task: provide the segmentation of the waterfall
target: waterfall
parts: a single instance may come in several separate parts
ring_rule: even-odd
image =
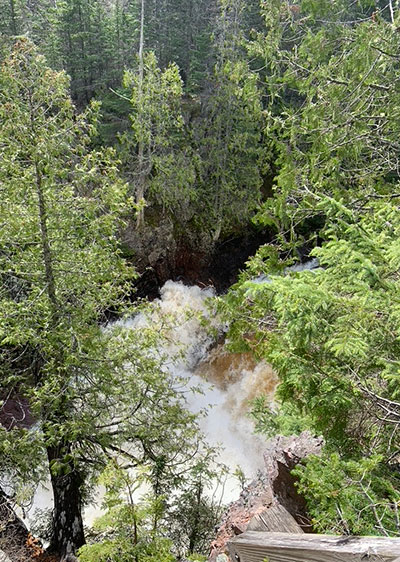
[[[276,378],[270,367],[263,363],[256,364],[249,354],[235,354],[227,352],[222,344],[216,344],[215,333],[223,335],[224,327],[207,305],[207,301],[216,294],[212,289],[202,289],[196,286],[186,286],[179,282],[168,281],[161,290],[161,298],[149,304],[149,310],[121,323],[129,329],[136,330],[145,326],[162,327],[167,334],[161,350],[154,350],[167,358],[165,366],[174,378],[185,380],[184,394],[189,411],[196,413],[207,407],[208,412],[205,417],[199,416],[199,425],[210,445],[221,445],[220,460],[233,471],[239,466],[249,480],[263,465],[264,440],[253,434],[253,424],[247,416],[250,400],[261,393],[273,396]],[[28,514],[27,522],[33,519],[37,508],[44,509],[52,506],[53,502],[50,486],[41,486],[36,493],[32,508]],[[223,504],[237,499],[241,489],[239,480],[231,475],[225,483],[222,491],[213,493],[221,493]],[[84,519],[88,526],[101,514],[99,506],[103,490],[99,489],[97,505],[90,505],[85,510]],[[201,393],[189,391],[194,387],[200,389]],[[214,330],[214,336],[210,332],[210,325]]]
[[[233,471],[239,466],[247,478],[251,478],[263,465],[263,454],[264,442],[262,438],[253,434],[253,424],[247,415],[250,400],[261,394],[273,395],[277,380],[270,366],[264,363],[256,363],[250,354],[235,354],[227,352],[222,344],[215,345],[215,336],[210,335],[207,325],[207,321],[217,333],[223,333],[224,327],[207,306],[207,300],[214,296],[213,289],[201,289],[196,286],[186,286],[181,283],[168,281],[161,290],[161,298],[152,303],[149,316],[140,315],[124,324],[136,330],[144,325],[155,324],[168,325],[168,336],[163,352],[172,359],[167,367],[172,375],[186,380],[186,386],[199,388],[202,394],[186,392],[187,408],[194,413],[200,412],[203,408],[209,408],[206,417],[199,417],[199,424],[210,445],[222,445],[220,460]],[[228,502],[237,498],[240,490],[240,484],[235,478],[229,478],[225,488],[224,501]]]

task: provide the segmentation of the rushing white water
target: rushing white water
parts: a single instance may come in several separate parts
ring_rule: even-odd
[[[301,272],[306,270],[311,271],[315,270],[319,268],[319,261],[316,257],[312,259],[307,261],[303,263],[297,263],[294,265],[287,267],[285,270],[286,273],[295,272]],[[262,284],[271,282],[269,277],[264,274],[260,274],[260,275],[252,279],[251,282],[257,284]]]
[[[199,417],[199,424],[211,445],[220,445],[224,448],[221,453],[220,460],[234,471],[239,466],[247,478],[252,477],[263,464],[264,441],[253,433],[253,424],[247,416],[249,401],[261,393],[270,395],[272,400],[276,379],[270,367],[263,363],[256,364],[249,354],[234,354],[226,352],[223,345],[214,346],[215,335],[211,335],[205,324],[206,319],[213,328],[222,332],[223,328],[207,307],[207,300],[215,294],[211,289],[201,289],[196,286],[189,287],[177,282],[168,281],[161,290],[161,299],[154,302],[150,317],[141,315],[126,323],[134,330],[150,323],[168,325],[168,340],[163,351],[172,359],[168,368],[173,375],[187,380],[187,387],[201,388],[201,394],[187,392],[187,406],[194,414],[208,407],[207,417]],[[224,501],[230,501],[237,496],[239,489],[239,482],[231,477],[226,483]]]
[[[188,409],[195,414],[208,407],[208,414],[204,417],[199,416],[199,425],[210,445],[222,445],[220,460],[233,471],[239,466],[247,478],[251,478],[263,464],[264,441],[253,433],[253,424],[247,416],[249,400],[261,393],[273,396],[276,380],[270,367],[262,363],[256,364],[249,354],[234,354],[227,352],[222,344],[215,345],[216,333],[222,335],[224,328],[207,305],[207,300],[214,295],[213,289],[201,289],[196,286],[186,286],[181,283],[168,281],[161,290],[161,298],[150,304],[150,313],[138,315],[122,324],[134,331],[148,325],[162,327],[167,336],[161,353],[168,358],[166,367],[176,379],[185,379],[185,393]],[[28,514],[27,522],[35,518],[35,509],[51,508],[53,501],[50,485],[39,489],[36,494],[33,507]],[[240,481],[232,476],[225,482],[222,501],[226,503],[237,498],[240,491]],[[90,525],[100,513],[101,493],[100,489],[97,503],[86,508],[84,515],[85,524]],[[199,388],[201,393],[189,391],[191,387]],[[214,336],[210,331],[210,325],[214,330]]]

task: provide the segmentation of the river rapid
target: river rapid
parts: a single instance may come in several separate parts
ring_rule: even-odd
[[[232,474],[239,466],[246,479],[251,479],[263,465],[263,454],[264,442],[262,438],[253,434],[254,426],[248,415],[250,400],[260,394],[270,395],[272,401],[277,379],[269,365],[262,363],[256,364],[249,354],[232,354],[227,351],[222,343],[225,329],[208,304],[215,294],[212,288],[201,289],[197,286],[187,286],[179,282],[167,281],[161,290],[159,298],[151,303],[149,313],[142,313],[122,323],[129,329],[138,330],[145,326],[162,326],[167,335],[160,352],[166,358],[165,365],[173,377],[180,381],[184,379],[184,394],[187,408],[194,414],[206,409],[208,414],[199,417],[199,425],[209,444],[221,447],[219,460],[229,468],[231,473],[220,487],[212,492],[224,504],[237,499],[241,489],[241,481]],[[28,524],[37,517],[36,509],[51,508],[53,501],[51,491],[47,486],[38,490],[27,518]],[[85,524],[90,525],[101,512],[101,489],[95,504],[87,507],[84,514]],[[201,392],[192,392],[191,388],[197,388]]]
[[[207,415],[199,418],[199,424],[209,444],[221,446],[220,461],[227,465],[232,472],[239,466],[247,478],[251,478],[263,465],[264,440],[253,434],[254,426],[248,415],[250,401],[260,394],[270,395],[272,401],[277,380],[270,366],[264,363],[255,363],[250,354],[234,354],[227,351],[222,343],[216,343],[216,332],[223,339],[224,327],[208,305],[214,294],[213,289],[188,286],[178,282],[168,281],[161,289],[160,298],[152,303],[152,311],[149,316],[139,315],[126,324],[134,330],[150,323],[157,325],[168,325],[168,335],[163,351],[169,357],[168,368],[173,376],[187,381],[185,395],[188,409],[195,414],[207,408]],[[227,502],[236,499],[240,491],[240,484],[237,479],[229,477],[225,485],[223,501]],[[198,388],[201,392],[190,392],[190,388]],[[214,334],[210,334],[210,327],[214,329]]]

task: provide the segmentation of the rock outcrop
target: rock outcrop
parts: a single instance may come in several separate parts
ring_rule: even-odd
[[[204,232],[201,236],[198,232],[191,233],[190,228],[185,232],[177,231],[172,220],[164,217],[161,221],[159,216],[150,216],[141,230],[137,231],[133,218],[121,234],[121,241],[126,257],[130,259],[141,276],[136,283],[136,297],[144,297],[157,298],[159,288],[168,280],[180,280],[189,285],[213,286],[218,293],[224,292],[237,281],[239,271],[243,269],[250,255],[254,255],[258,248],[270,239],[270,235],[266,232],[250,231],[246,230],[229,239],[213,243]]]
[[[308,432],[304,432],[298,436],[285,437],[278,436],[268,441],[264,455],[265,468],[242,492],[238,500],[232,503],[224,515],[216,537],[211,546],[210,562],[218,562],[222,559],[222,555],[228,556],[227,543],[229,539],[248,530],[277,531],[283,532],[300,533],[309,531],[310,527],[305,500],[298,492],[296,486],[296,479],[290,472],[302,459],[312,454],[320,454],[323,443],[322,438],[313,436]]]

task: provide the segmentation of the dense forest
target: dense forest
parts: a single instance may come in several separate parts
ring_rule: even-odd
[[[154,263],[163,263],[159,283],[182,276],[192,281],[189,269],[211,263],[222,247],[243,246],[234,285],[210,299],[208,318],[219,318],[219,328],[209,319],[209,337],[234,353],[245,353],[272,366],[278,378],[274,403],[260,393],[253,401],[250,414],[256,431],[266,437],[296,434],[305,429],[324,438],[323,455],[310,457],[294,470],[315,533],[400,536],[400,301],[400,33],[399,0],[0,0],[0,526],[0,548],[14,561],[37,559],[94,562],[205,560],[222,508],[208,490],[226,473],[217,452],[199,428],[199,415],[187,409],[185,382],[168,372],[165,345],[171,341],[171,325],[155,317],[149,290],[136,291]],[[25,511],[41,484],[52,487],[54,507],[37,515],[31,529],[24,528]],[[89,530],[84,523],[82,510],[94,500],[100,485],[104,491],[102,515]],[[18,538],[29,530],[30,551],[21,549]],[[130,322],[137,317],[149,319],[133,331]],[[291,267],[314,259],[314,269]]]

